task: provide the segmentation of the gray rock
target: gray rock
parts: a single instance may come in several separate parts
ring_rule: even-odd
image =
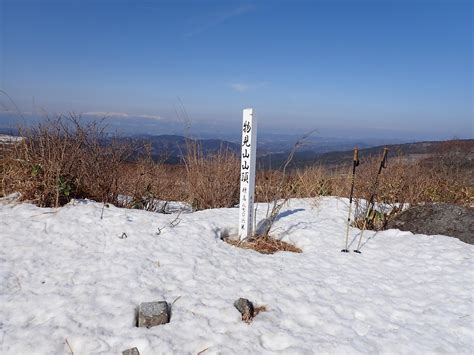
[[[442,235],[455,237],[466,243],[474,244],[474,209],[448,204],[440,203],[438,204],[429,204],[412,207],[401,213],[387,223],[387,228],[393,228],[420,234],[435,235]]]
[[[135,346],[134,348],[128,349],[123,351],[122,354],[123,355],[140,355],[140,354],[137,348]]]
[[[163,301],[158,302],[145,302],[140,304],[138,312],[138,327],[146,327],[148,328],[159,325],[169,323],[170,319],[170,308],[167,302]]]
[[[242,316],[242,320],[248,322],[253,318],[254,314],[254,307],[252,303],[252,302],[247,299],[241,298],[240,298],[234,302],[234,305],[239,312],[240,312]]]

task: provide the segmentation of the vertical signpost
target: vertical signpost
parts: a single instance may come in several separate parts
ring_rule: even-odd
[[[243,109],[242,141],[241,152],[240,196],[239,213],[239,235],[240,241],[251,236],[253,232],[254,210],[255,172],[256,174],[256,144],[257,122],[252,108]]]

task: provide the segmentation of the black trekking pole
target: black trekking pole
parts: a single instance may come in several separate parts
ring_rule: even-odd
[[[386,168],[388,148],[384,148],[383,154],[377,174],[374,182],[369,200],[367,205],[367,209],[363,225],[359,239],[358,245],[354,252],[360,254],[361,254],[360,248],[363,234],[367,226],[367,224],[370,214],[373,209],[375,203],[375,199],[376,193],[378,187],[379,179],[382,169]]]
[[[340,251],[343,252],[347,253],[349,252],[348,247],[348,243],[349,231],[350,223],[352,208],[352,203],[354,187],[355,180],[355,176],[356,168],[359,164],[358,152],[358,148],[354,148],[353,163],[352,169],[351,186],[349,204],[349,210],[347,222],[346,239],[345,244],[345,248]]]

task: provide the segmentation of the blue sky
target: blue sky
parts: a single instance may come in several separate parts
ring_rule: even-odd
[[[113,119],[139,123],[145,121],[159,128],[160,122],[177,120],[176,108],[182,102],[194,126],[217,121],[217,126],[232,129],[239,127],[243,107],[255,107],[262,129],[296,134],[315,128],[323,135],[382,136],[394,138],[428,138],[473,137],[473,36],[473,9],[471,1],[452,0],[306,1],[264,1],[248,2],[226,1],[78,1],[0,0],[0,88],[8,93],[25,113],[45,109],[49,113],[71,111],[100,115],[104,112],[117,113]],[[0,97],[0,111],[12,109],[6,98]]]

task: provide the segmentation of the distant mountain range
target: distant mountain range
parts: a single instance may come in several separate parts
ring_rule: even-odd
[[[240,143],[232,142],[219,139],[190,139],[177,135],[134,135],[136,136],[124,138],[147,142],[151,144],[152,150],[152,154],[155,159],[164,159],[168,163],[175,164],[182,161],[182,155],[186,153],[187,149],[187,143],[196,142],[205,155],[215,153],[221,149],[228,149],[236,153],[240,153]],[[310,163],[313,160],[323,154],[336,150],[341,151],[349,149],[355,145],[362,147],[369,147],[374,145],[369,142],[348,140],[333,138],[322,138],[318,140],[314,137],[313,140],[306,140],[296,153],[294,161],[300,164]],[[263,164],[267,167],[277,167],[286,160],[286,158],[297,140],[294,136],[286,138],[280,137],[274,141],[269,138],[259,140],[257,151],[259,164]]]
[[[353,147],[358,146],[360,153],[360,158],[364,159],[381,153],[384,147],[389,148],[389,157],[403,156],[407,159],[414,159],[427,158],[445,145],[446,141],[433,141],[393,144],[394,139],[385,141],[381,139],[359,140],[348,138],[313,137],[304,142],[296,151],[290,167],[302,167],[310,165],[322,165],[328,167],[335,166],[345,162],[350,163],[352,159]],[[240,143],[217,139],[191,139],[178,135],[147,135],[143,134],[129,137],[124,137],[120,139],[142,141],[151,144],[152,156],[157,160],[162,160],[170,164],[177,164],[182,162],[182,156],[187,152],[187,142],[196,142],[205,155],[215,153],[222,149],[228,149],[238,154],[240,153]],[[277,169],[283,165],[297,140],[296,136],[278,136],[266,136],[259,140],[257,152],[258,156],[257,163],[259,167]],[[458,140],[468,147],[467,158],[474,162],[474,139]],[[15,132],[0,129],[0,133],[15,135]]]
[[[240,152],[240,145],[230,142],[218,139],[190,139],[177,135],[161,135],[157,136],[151,135],[137,135],[132,137],[135,140],[142,141],[151,144],[152,151],[152,155],[155,159],[164,161],[170,164],[176,164],[182,162],[182,157],[187,151],[188,144],[196,143],[205,155],[216,153],[221,149],[228,149],[236,153]]]
[[[338,143],[331,141],[302,145],[295,153],[291,167],[302,167],[315,164],[331,167],[345,162],[350,163],[354,151],[347,141],[342,141]],[[433,153],[440,150],[445,141],[434,141],[372,146],[368,143],[362,141],[358,144],[361,160],[381,153],[384,147],[389,148],[389,157],[402,156],[408,159],[417,159],[429,157]],[[133,138],[151,143],[153,156],[157,158],[165,157],[167,162],[173,164],[181,162],[181,157],[186,151],[186,143],[188,139],[182,136],[174,135],[141,135]],[[284,164],[291,150],[292,144],[287,143],[274,146],[268,144],[258,147],[258,165],[263,168],[278,168]],[[218,139],[195,139],[196,143],[200,146],[205,155],[215,153],[221,148],[228,149],[236,153],[240,153],[240,144]],[[470,154],[474,157],[474,140],[459,140],[470,148]],[[341,147],[333,151],[328,151],[331,147]]]
[[[380,155],[385,147],[389,149],[388,158],[399,156],[409,160],[416,160],[431,157],[434,153],[442,151],[446,145],[446,141],[429,141],[427,142],[420,142],[377,146],[363,149],[359,149],[359,156],[361,160],[369,158],[373,156]],[[353,156],[353,149],[347,150],[320,153],[310,150],[296,151],[291,166],[296,167],[302,167],[312,165],[320,165],[328,167],[340,165],[342,163],[351,163]],[[259,162],[261,167],[266,168],[278,168],[286,162],[289,152],[283,153],[269,154],[261,158]],[[459,140],[455,142],[462,143],[463,150],[459,154],[463,155],[461,159],[474,163],[474,138],[467,140]]]

